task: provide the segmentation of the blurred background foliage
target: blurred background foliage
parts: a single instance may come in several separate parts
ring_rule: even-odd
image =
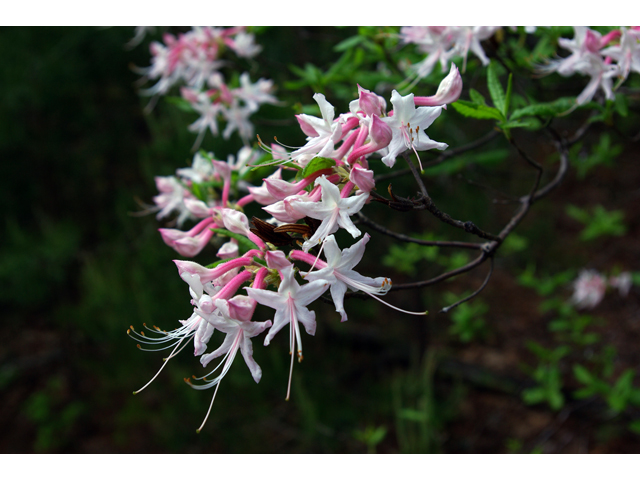
[[[566,303],[576,271],[587,266],[609,273],[640,270],[639,232],[640,162],[624,133],[637,125],[638,101],[633,99],[611,129],[598,124],[570,153],[574,168],[560,190],[539,204],[499,252],[494,276],[481,296],[446,315],[436,312],[477,288],[487,273],[484,268],[430,289],[390,293],[388,300],[409,310],[431,310],[429,317],[407,317],[363,299],[348,299],[349,322],[341,324],[332,306],[317,301],[318,334],[305,338],[305,360],[294,368],[292,400],[284,402],[289,364],[287,338],[277,338],[268,349],[255,340],[255,357],[265,373],[257,386],[239,361],[222,383],[209,422],[200,435],[195,434],[213,393],[190,390],[182,380],[203,370],[188,353],[178,356],[143,394],[130,395],[156,373],[163,354],[141,353],[125,333],[129,326],[157,325],[168,330],[191,314],[188,293],[171,260],[178,256],[161,241],[154,216],[136,216],[156,193],[153,177],[190,164],[195,137],[185,129],[194,116],[161,99],[149,115],[142,113],[150,99],[138,96],[139,76],[131,68],[149,65],[148,41],[127,50],[133,28],[1,28],[1,179],[0,306],[2,313],[0,356],[0,452],[279,453],[614,451],[640,451],[640,392],[633,380],[639,366],[640,312],[637,285],[624,300],[612,294],[590,315],[581,314]],[[387,57],[399,49],[391,28],[298,28],[256,28],[263,54],[244,65],[229,65],[275,81],[282,104],[263,107],[253,120],[265,143],[275,136],[286,144],[300,145],[305,140],[292,114],[314,111],[313,92],[323,92],[340,113],[357,94],[355,84],[387,91],[405,78]],[[525,192],[533,176],[518,164],[508,142],[501,138],[426,171],[430,193],[442,210],[494,232],[511,216],[513,206],[496,201]],[[368,276],[391,276],[396,284],[430,277],[470,261],[468,253],[390,243],[373,232],[361,272]],[[424,215],[399,214],[373,202],[365,212],[389,228],[424,239],[470,240],[468,236]],[[493,130],[490,122],[470,121],[451,108],[429,130],[430,137],[453,146],[468,143]],[[526,49],[535,60],[554,51],[548,38],[542,46],[490,45],[489,49],[512,52],[514,70]],[[243,146],[235,135],[229,142],[207,136],[202,146],[222,160]],[[553,149],[528,132],[519,139],[532,155],[546,157],[553,172]],[[470,57],[463,99],[471,87],[488,96],[478,61]],[[577,94],[552,77],[540,80],[549,99]],[[442,76],[420,82],[416,94],[433,95]],[[393,179],[394,190],[408,197],[416,188],[406,179]],[[570,131],[581,122],[565,118],[560,125]],[[416,63],[421,57],[405,47],[407,61]],[[202,255],[215,256],[213,246]]]

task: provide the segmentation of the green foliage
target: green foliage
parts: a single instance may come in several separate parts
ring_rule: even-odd
[[[448,402],[438,402],[435,395],[434,386],[434,373],[436,365],[436,357],[434,351],[428,351],[425,356],[421,366],[403,374],[397,374],[392,385],[392,395],[396,424],[396,432],[398,444],[402,453],[436,453],[440,450],[441,436],[440,432],[446,422],[451,415],[450,410],[459,399],[454,397]]]
[[[601,205],[597,205],[590,213],[586,210],[573,205],[567,205],[566,212],[569,216],[586,225],[581,233],[579,238],[584,241],[589,241],[604,236],[621,236],[625,234],[627,229],[623,222],[624,220],[624,214],[621,210],[607,211]]]
[[[497,62],[491,61],[487,69],[487,84],[493,103],[503,118],[507,118],[507,102],[504,90],[498,78],[496,68]]]
[[[458,338],[459,341],[466,343],[483,338],[487,332],[486,320],[483,317],[489,310],[488,306],[480,299],[475,299],[461,304],[454,308],[450,313],[452,324],[449,328],[449,333]],[[446,304],[452,304],[459,300],[467,296],[472,292],[466,292],[462,295],[458,296],[450,292],[446,292],[445,297]]]
[[[182,97],[172,96],[166,96],[165,99],[168,103],[174,105],[179,109],[185,112],[189,112],[190,113],[195,111],[192,105],[189,101]]]
[[[518,277],[518,283],[523,286],[534,289],[539,296],[548,296],[556,292],[558,288],[565,285],[572,280],[575,274],[572,270],[568,270],[560,272],[554,275],[550,275],[543,277],[536,277],[535,275],[536,267],[530,263],[526,270],[521,273]]]
[[[365,429],[359,430],[355,430],[353,433],[354,438],[359,441],[363,443],[367,446],[367,452],[370,454],[376,454],[376,447],[379,443],[383,441],[386,436],[387,432],[387,428],[383,426],[375,427],[369,424]]]
[[[577,175],[580,180],[583,180],[589,171],[593,168],[600,165],[612,166],[615,158],[619,156],[623,149],[621,145],[612,145],[611,141],[611,137],[609,133],[605,132],[600,137],[599,143],[594,145],[590,155],[581,155],[582,145],[581,143],[576,144],[570,151],[570,160],[572,164],[576,169]]]
[[[502,120],[504,115],[496,108],[488,106],[483,103],[476,103],[463,100],[459,100],[452,104],[452,105],[457,112],[466,117],[480,119],[485,119]]]
[[[402,244],[394,243],[390,245],[388,253],[382,257],[382,264],[409,275],[415,275],[418,267],[421,261],[426,261],[438,264],[449,270],[458,268],[469,262],[469,254],[463,251],[453,252],[447,250],[447,254],[442,254],[443,250],[440,247],[420,245],[415,243],[406,243]],[[422,240],[433,241],[437,239],[433,233],[410,235],[414,238]]]
[[[549,323],[549,330],[558,333],[558,339],[563,342],[570,342],[580,346],[586,346],[591,345],[599,341],[600,337],[597,333],[591,332],[585,332],[586,328],[592,325],[594,320],[590,315],[579,315],[574,312],[568,316],[557,318]]]
[[[511,254],[525,251],[529,246],[529,242],[527,238],[512,232],[506,238],[503,243],[501,247],[501,252],[507,254]]]
[[[558,410],[563,407],[565,400],[562,391],[562,377],[559,365],[560,360],[565,356],[569,354],[570,350],[569,346],[560,346],[552,350],[546,349],[535,342],[530,342],[526,345],[539,359],[540,363],[531,373],[532,378],[538,383],[538,386],[524,390],[522,394],[523,400],[529,404],[533,404],[545,402],[554,410]]]
[[[628,369],[624,371],[612,385],[598,378],[582,365],[576,364],[573,368],[573,372],[576,379],[585,386],[574,393],[575,397],[580,399],[595,396],[601,396],[607,403],[613,412],[619,413],[625,410],[630,403],[640,407],[640,388],[633,388],[633,381],[635,373],[633,369]]]
[[[409,275],[415,275],[419,262],[423,260],[435,262],[438,257],[439,247],[425,246],[413,243],[402,244],[394,243],[390,245],[388,253],[382,257],[382,264],[386,266],[391,267]],[[435,240],[433,233],[421,234],[414,235],[414,237],[423,240]]]
[[[566,112],[575,105],[575,99],[572,97],[563,97],[551,102],[534,104],[515,110],[510,117],[513,120],[517,120],[527,116],[544,117],[554,117]]]

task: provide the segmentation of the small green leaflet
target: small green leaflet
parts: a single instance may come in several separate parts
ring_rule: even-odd
[[[189,101],[181,97],[169,96],[171,97],[165,97],[167,102],[175,105],[181,110],[187,112],[194,112],[194,109]]]
[[[462,100],[458,100],[457,102],[451,104],[457,112],[458,111],[462,116],[480,119],[486,119],[503,120],[503,117],[501,113],[498,109],[484,105],[479,105],[475,103]]]
[[[336,161],[334,159],[322,157],[316,157],[309,162],[303,169],[301,175],[303,179],[321,170],[331,168],[336,165]]]
[[[508,115],[508,113],[510,105],[512,90],[512,81],[513,77],[512,73],[510,73],[508,78],[508,82],[507,89],[503,114],[506,118]]]
[[[504,113],[506,104],[505,95],[503,88],[498,78],[496,70],[496,66],[495,62],[490,62],[487,72],[487,84],[493,103],[498,110],[506,117]]]
[[[571,97],[563,97],[552,102],[546,103],[540,103],[532,105],[515,110],[511,116],[511,120],[515,120],[527,116],[541,116],[545,117],[550,116],[555,116],[565,112],[572,108],[575,104],[575,98]]]
[[[483,96],[476,90],[472,88],[469,91],[469,95],[472,101],[480,105],[486,105],[486,102],[484,96]]]

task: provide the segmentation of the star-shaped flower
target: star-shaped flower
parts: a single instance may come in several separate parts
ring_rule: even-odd
[[[413,94],[402,97],[395,89],[392,93],[391,102],[394,106],[393,115],[382,119],[391,127],[393,136],[388,148],[388,153],[381,160],[389,167],[393,166],[398,155],[407,150],[420,151],[434,149],[443,150],[449,146],[447,144],[433,141],[424,133],[424,129],[428,128],[441,113],[442,107],[420,107],[416,109]]]
[[[341,251],[336,242],[335,238],[332,234],[325,240],[324,251],[327,261],[327,266],[306,275],[305,279],[311,281],[322,280],[330,284],[330,292],[337,312],[341,314],[341,321],[347,321],[347,316],[343,304],[345,294],[348,287],[355,291],[363,291],[371,295],[385,295],[391,286],[391,281],[384,277],[372,278],[366,277],[352,270],[362,258],[370,236],[366,233],[363,238],[352,246]]]
[[[246,287],[247,294],[259,303],[267,306],[276,310],[272,326],[263,344],[268,345],[275,334],[288,324],[290,325],[290,352],[292,356],[289,384],[286,398],[289,399],[293,362],[293,352],[297,345],[298,361],[302,360],[302,349],[299,326],[301,322],[309,335],[314,335],[316,329],[315,312],[308,310],[306,306],[318,298],[329,287],[327,282],[318,280],[300,286],[295,279],[294,265],[291,265],[281,270],[282,281],[277,292]]]
[[[346,229],[355,239],[361,234],[349,217],[360,211],[364,205],[369,195],[363,194],[342,198],[338,187],[322,176],[315,180],[316,185],[320,185],[322,189],[321,202],[314,202],[294,201],[290,203],[291,208],[303,215],[323,221],[315,232],[303,245],[303,250],[306,252],[320,241],[324,240],[327,236],[337,231],[339,227]]]

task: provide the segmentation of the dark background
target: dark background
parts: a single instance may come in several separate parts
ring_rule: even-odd
[[[468,344],[450,333],[451,318],[435,313],[446,304],[445,291],[460,293],[477,289],[486,274],[486,265],[464,277],[430,289],[389,294],[385,299],[408,310],[430,309],[429,317],[409,317],[367,300],[347,299],[349,321],[342,325],[332,306],[317,302],[318,331],[314,339],[304,335],[305,360],[295,366],[291,401],[284,402],[289,364],[286,334],[280,334],[269,348],[262,347],[262,336],[254,340],[255,357],[265,373],[257,386],[240,359],[222,383],[209,421],[201,434],[195,433],[207,410],[212,392],[193,391],[182,380],[202,370],[187,351],[171,362],[157,380],[139,396],[130,394],[148,381],[161,365],[162,354],[140,352],[125,332],[130,325],[154,324],[169,330],[191,314],[188,292],[170,261],[178,256],[161,241],[154,216],[135,216],[156,192],[153,178],[189,164],[194,136],[185,127],[196,118],[161,100],[149,116],[142,113],[149,100],[139,96],[132,66],[149,65],[148,40],[134,49],[124,48],[134,30],[122,28],[1,28],[0,33],[0,109],[1,207],[0,274],[0,453],[50,452],[55,453],[267,453],[366,453],[366,437],[377,429],[386,431],[377,452],[639,452],[640,440],[626,426],[638,416],[634,408],[614,415],[601,400],[573,401],[569,390],[563,410],[524,403],[520,394],[534,383],[526,367],[537,362],[526,343],[533,340],[552,349],[554,344],[536,292],[517,284],[516,275],[533,263],[541,273],[583,268],[639,270],[640,167],[636,143],[627,145],[613,167],[598,167],[583,181],[572,172],[559,190],[535,207],[518,232],[529,245],[525,252],[513,250],[498,258],[493,278],[478,301],[489,307],[483,314],[486,332]],[[430,192],[442,209],[496,231],[512,213],[511,207],[491,204],[492,192],[470,186],[466,179],[496,179],[515,193],[532,178],[527,170],[513,175],[511,165],[495,170],[472,169],[467,177],[433,176]],[[251,63],[252,79],[263,75],[281,85],[291,76],[286,65],[312,62],[323,66],[335,58],[331,47],[355,32],[351,29],[295,29],[269,29],[258,41],[265,46],[259,63]],[[593,329],[616,348],[614,377],[628,367],[638,371],[640,330],[639,291],[635,286],[624,301],[612,292],[594,312],[601,320]],[[599,204],[624,211],[627,235],[579,243],[580,224],[563,213],[566,202],[588,207]],[[277,92],[287,105],[264,107],[255,125],[263,140],[276,135],[286,143],[303,142],[290,108],[296,101],[309,105],[312,91]],[[366,213],[401,231],[422,232],[432,228],[453,239],[472,239],[442,227],[434,219],[387,212],[381,204],[371,204]],[[415,279],[380,263],[389,246],[374,233],[360,272],[368,276],[391,276],[396,283]],[[463,120],[450,109],[456,127],[434,126],[432,138],[455,145],[458,139],[473,140],[490,129],[465,132]],[[208,137],[203,146],[224,159],[242,146],[237,138],[225,143]],[[415,280],[436,275],[443,270],[422,260],[416,264]],[[534,154],[550,155],[552,149],[530,137],[522,140]],[[570,287],[563,286],[558,294],[570,297]],[[213,259],[215,248],[204,251]]]

